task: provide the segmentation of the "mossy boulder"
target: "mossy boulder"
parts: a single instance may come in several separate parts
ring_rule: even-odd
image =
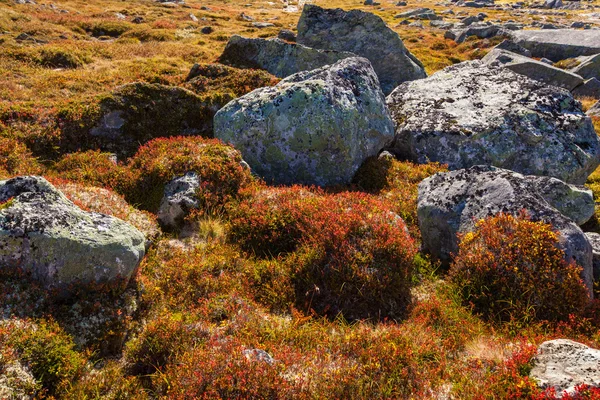
[[[119,289],[127,283],[145,254],[146,239],[142,233],[132,226],[117,218],[102,214],[86,212],[77,207],[44,178],[33,176],[24,176],[0,182],[0,268],[9,272],[13,271],[26,273],[49,289],[55,289],[61,294],[68,294],[71,288],[83,286],[106,286],[111,289]]]
[[[315,184],[321,186],[348,183],[365,159],[376,154],[393,139],[393,124],[389,116],[377,76],[367,59],[355,57],[342,60],[333,65],[310,71],[294,74],[273,87],[258,89],[229,103],[215,115],[214,124],[215,137],[232,144],[241,152],[244,159],[256,173],[267,181],[279,184]]]

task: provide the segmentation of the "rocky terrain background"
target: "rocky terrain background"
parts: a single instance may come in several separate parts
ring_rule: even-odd
[[[600,398],[600,171],[600,5],[593,1],[313,1],[154,1],[0,0],[0,398],[128,399],[132,398],[341,399],[589,399]]]

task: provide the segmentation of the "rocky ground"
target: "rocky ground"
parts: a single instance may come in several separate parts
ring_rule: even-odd
[[[0,0],[0,398],[128,399],[132,398],[341,399],[600,399],[600,137],[600,4],[594,1],[346,1],[82,1]]]

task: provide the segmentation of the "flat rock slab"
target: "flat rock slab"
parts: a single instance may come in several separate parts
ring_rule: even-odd
[[[452,254],[458,254],[458,241],[457,234],[472,231],[478,221],[502,212],[517,215],[524,209],[534,221],[540,220],[553,226],[559,233],[559,244],[565,252],[565,256],[568,261],[575,259],[583,269],[582,276],[587,287],[591,290],[593,283],[592,248],[586,236],[572,218],[581,222],[593,214],[594,204],[591,192],[584,188],[567,184],[554,178],[522,175],[512,171],[488,166],[476,166],[466,169],[436,174],[422,181],[418,187],[418,220],[423,242],[423,248],[435,258],[446,264],[450,263]]]
[[[298,23],[298,31],[297,42],[313,48],[351,52],[369,60],[378,76],[384,93],[388,95],[399,83],[427,77],[422,63],[407,50],[398,34],[389,28],[381,18],[373,14],[359,10],[345,11],[341,9],[326,9],[313,5],[308,4],[303,7],[303,12]]]
[[[574,73],[563,70],[533,59],[509,51],[496,48],[489,52],[482,60],[485,65],[496,66],[507,68],[517,73],[548,84],[564,88],[571,91],[584,82],[582,77]]]
[[[366,158],[375,155],[393,139],[393,123],[389,116],[377,77],[368,59],[356,57],[342,60],[333,65],[292,75],[275,86],[258,89],[229,103],[216,114],[214,120],[215,137],[232,144],[238,149],[253,171],[272,184],[312,184],[323,186],[348,183]]]
[[[583,97],[589,97],[597,99],[600,99],[600,80],[595,78],[588,79],[582,84],[573,89],[572,92],[574,96]]]
[[[544,57],[556,62],[564,59],[600,53],[600,30],[583,30],[561,29],[550,29],[546,30],[526,30],[516,31],[511,33],[512,39],[521,46],[530,50],[533,57],[541,58]]]
[[[70,201],[44,178],[27,175],[0,182],[0,235],[0,264],[4,268],[25,271],[48,288],[64,291],[69,289],[74,285],[125,285],[136,269],[145,253],[146,240],[143,234],[132,226],[121,220],[111,216],[83,211]]]
[[[289,43],[279,39],[245,38],[234,34],[230,39],[218,61],[223,64],[239,68],[252,68],[265,70],[278,77],[284,78],[298,72],[311,70],[332,64],[342,59],[350,57],[357,57],[354,53],[329,50],[320,50],[293,43]]]
[[[435,161],[446,164],[452,170],[478,165],[491,165],[531,175],[552,176],[570,183],[582,184],[600,163],[600,141],[594,130],[591,120],[582,112],[580,103],[576,101],[568,91],[531,79],[505,68],[487,66],[476,60],[451,66],[425,79],[404,83],[387,97],[387,104],[397,125],[395,140],[391,149],[398,157],[420,163]]]
[[[574,394],[576,385],[585,384],[594,387],[600,387],[600,350],[594,349],[580,343],[566,339],[557,339],[542,343],[538,348],[537,354],[533,360],[534,366],[529,375],[537,381],[539,386],[544,389],[553,387],[559,396],[564,392]]]
[[[600,78],[600,54],[595,54],[595,55],[583,58],[582,62],[577,66],[571,69],[571,72],[575,73],[581,76],[586,79],[595,78]]]

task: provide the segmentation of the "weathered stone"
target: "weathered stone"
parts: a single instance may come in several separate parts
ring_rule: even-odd
[[[564,88],[570,91],[584,82],[581,76],[552,66],[547,64],[506,50],[498,49],[492,49],[481,61],[486,65],[507,68],[517,73],[548,84]]]
[[[506,39],[496,46],[495,49],[500,49],[509,51],[527,57],[531,57],[531,52],[528,50],[518,45],[510,40]]]
[[[327,50],[320,50],[293,43],[288,43],[279,39],[244,38],[235,34],[230,39],[223,53],[219,59],[219,63],[239,68],[246,68],[263,69],[276,76],[283,78],[301,71],[311,70],[332,64],[342,59],[350,57],[356,57],[356,55],[348,52],[342,52]]]
[[[591,97],[596,99],[600,99],[600,81],[596,78],[589,78],[584,83],[572,90],[573,96],[584,97]]]
[[[189,172],[183,176],[175,178],[166,185],[164,191],[164,196],[161,202],[158,214],[158,220],[164,230],[171,231],[179,231],[183,226],[185,217],[189,214],[190,211],[199,207],[197,192],[200,187],[200,179],[197,174],[193,172]]]
[[[597,101],[585,114],[589,116],[600,117],[600,101]]]
[[[594,387],[600,387],[600,350],[591,348],[583,344],[566,339],[557,339],[543,342],[537,349],[537,354],[532,361],[534,365],[529,376],[535,380],[541,388],[545,389],[553,387],[559,396],[565,391],[570,394],[574,394],[576,385],[585,384]]]
[[[232,144],[239,150],[254,172],[271,182],[283,184],[295,183],[325,185],[348,183],[365,159],[378,153],[393,137],[393,124],[388,114],[377,77],[368,60],[359,57],[344,59],[331,66],[292,75],[273,87],[258,89],[229,103],[214,116],[215,137]]]
[[[592,248],[584,233],[571,219],[564,215],[561,211],[570,212],[574,210],[573,205],[586,202],[588,195],[578,187],[574,187],[558,180],[546,177],[526,176],[508,170],[487,166],[475,166],[467,169],[436,174],[420,183],[418,189],[418,219],[423,242],[423,248],[435,258],[447,264],[451,259],[451,254],[456,254],[458,250],[457,234],[472,231],[477,221],[501,212],[517,215],[524,209],[533,220],[540,220],[553,226],[559,233],[559,244],[564,251],[567,260],[575,259],[583,268],[582,277],[590,291],[593,283],[592,260]],[[565,197],[553,195],[551,189],[560,187]]]
[[[421,163],[436,161],[447,164],[450,169],[459,169],[477,165],[492,165],[531,175],[553,176],[570,183],[583,184],[589,175],[600,163],[600,141],[594,130],[591,120],[582,112],[580,103],[566,90],[544,84],[515,73],[508,69],[488,67],[477,61],[471,61],[448,67],[426,79],[404,83],[386,98],[392,117],[397,123],[395,140],[391,150],[399,157]]]
[[[592,247],[592,251],[593,273],[594,281],[596,282],[600,280],[600,234],[595,232],[585,232],[586,236]]]
[[[570,71],[581,76],[586,79],[595,78],[600,78],[600,54],[595,54],[595,55],[587,57],[577,66],[571,69]]]
[[[600,53],[600,30],[582,30],[560,29],[552,30],[527,30],[515,31],[511,33],[511,37],[517,44],[530,50],[533,57],[545,57],[553,61],[558,61],[569,58]]]
[[[394,18],[398,19],[403,18],[408,18],[413,17],[417,15],[429,13],[433,12],[432,11],[432,10],[428,8],[417,8],[419,9],[415,9],[407,11],[397,14]]]
[[[77,207],[47,181],[40,177],[29,176],[15,178],[0,182],[0,264],[4,269],[12,270],[21,269],[48,288],[56,289],[62,292],[67,291],[71,286],[107,284],[115,286],[127,283],[145,254],[146,241],[144,235],[132,226],[114,217],[102,214],[86,212]]]
[[[298,43],[311,47],[339,51],[347,51],[369,59],[378,76],[384,93],[388,94],[398,85],[403,82],[427,77],[423,65],[407,50],[398,34],[390,29],[381,18],[373,14],[358,10],[346,11],[339,9],[324,9],[314,5],[307,4],[304,8],[298,24]]]
[[[478,24],[473,24],[465,28],[459,28],[450,30],[446,32],[445,37],[446,38],[453,40],[457,43],[463,43],[467,38],[471,36],[475,36],[482,39],[495,37],[498,36],[508,36],[508,34],[502,27],[498,25]]]
[[[290,30],[284,29],[282,29],[278,34],[278,38],[289,42],[296,42],[296,34]]]

